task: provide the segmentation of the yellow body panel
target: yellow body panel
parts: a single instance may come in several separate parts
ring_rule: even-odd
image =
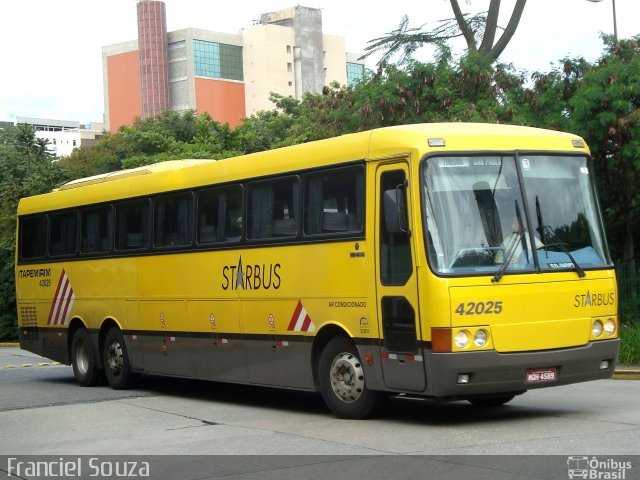
[[[372,268],[364,257],[351,257],[356,241],[293,247],[262,248],[252,250],[211,252],[69,262],[64,267],[75,295],[72,310],[72,317],[81,318],[88,328],[99,328],[104,318],[113,318],[126,328],[148,331],[186,331],[211,332],[210,317],[214,315],[216,330],[263,334],[272,333],[272,326],[268,320],[271,315],[279,332],[286,332],[298,301],[304,299],[304,306],[318,330],[325,323],[339,324],[356,336],[374,337],[378,334],[375,322],[375,302],[369,301],[368,270]],[[17,293],[21,305],[38,305],[38,327],[47,328],[47,320],[62,268],[58,262],[37,267],[51,273],[43,277],[18,278]],[[127,301],[139,302],[139,321],[133,325],[127,320],[132,308]],[[243,271],[242,283],[238,283],[237,272],[241,260]],[[366,242],[358,242],[359,252],[367,254]],[[305,256],[324,260],[315,262],[301,262]],[[362,318],[370,326],[360,328]],[[293,335],[304,335],[304,332],[289,332]],[[244,320],[240,329],[239,312]],[[327,285],[323,290],[317,285]]]
[[[580,279],[573,273],[538,275],[518,275],[517,283],[503,284],[456,286],[450,287],[450,301],[451,327],[457,327],[483,325],[490,326],[495,349],[500,352],[538,350],[585,345],[590,339],[592,319],[601,316],[615,316],[617,312],[617,297],[614,277],[593,271],[590,276],[595,278]]]

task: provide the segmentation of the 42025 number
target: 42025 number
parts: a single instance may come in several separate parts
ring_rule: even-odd
[[[503,301],[489,301],[485,302],[474,302],[460,303],[455,310],[455,313],[461,315],[484,315],[493,314],[497,315],[502,313],[503,309]]]

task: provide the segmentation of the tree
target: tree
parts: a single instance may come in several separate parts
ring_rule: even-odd
[[[62,170],[47,150],[47,143],[39,141],[32,126],[22,124],[15,127],[3,127],[0,137],[0,340],[17,338],[17,332],[14,273],[15,231],[16,223],[16,209],[20,198],[49,191],[63,180]]]
[[[76,149],[68,156],[61,158],[59,163],[66,173],[67,179],[76,179],[110,172],[121,169],[125,159],[135,154],[138,150],[134,140],[126,138],[118,133],[105,133],[93,146]]]
[[[637,81],[640,76],[640,36],[616,43],[613,37],[604,36],[605,52],[598,61],[592,64],[581,58],[561,60],[560,64],[549,72],[534,72],[531,76],[531,85],[514,94],[509,100],[523,124],[574,132],[585,138],[589,144],[594,161],[600,199],[604,214],[607,235],[613,256],[626,262],[635,258],[636,239],[640,232],[640,150],[640,86]]]
[[[307,141],[385,126],[422,122],[455,121],[508,122],[514,121],[514,110],[509,100],[518,96],[524,81],[523,77],[516,74],[510,66],[497,63],[492,65],[472,54],[454,61],[447,46],[440,46],[434,62],[426,63],[411,61],[402,66],[386,65],[354,86],[342,86],[335,84],[325,88],[321,94],[309,94],[304,97],[298,109],[298,115],[290,130],[293,137]]]
[[[293,98],[271,92],[270,99],[274,104],[275,108],[270,111],[260,111],[244,120],[245,121],[234,130],[237,134],[236,148],[245,154],[258,152],[291,144],[291,134],[290,130],[298,119],[300,114],[300,102]]]
[[[612,37],[605,37],[606,51],[594,67],[586,71],[583,78],[571,99],[571,123],[573,130],[587,139],[595,162],[601,200],[604,207],[608,234],[621,239],[616,244],[616,252],[625,262],[635,258],[635,240],[640,223],[640,81],[640,35],[632,39],[615,42]]]
[[[384,52],[378,65],[385,65],[398,53],[401,57],[400,64],[405,63],[417,49],[426,44],[442,45],[452,38],[463,37],[466,41],[468,52],[476,55],[486,62],[491,63],[495,62],[504,50],[515,33],[522,16],[527,0],[517,0],[507,25],[501,35],[497,36],[499,30],[498,21],[501,5],[501,0],[491,0],[486,14],[471,15],[462,13],[458,0],[449,0],[454,14],[453,18],[440,21],[437,27],[429,31],[423,31],[426,25],[410,28],[407,15],[402,18],[398,28],[388,33],[384,36],[373,39],[365,49],[364,58],[378,52]]]
[[[516,96],[509,99],[522,124],[563,131],[569,131],[574,128],[571,122],[573,107],[571,102],[584,77],[585,73],[595,67],[582,58],[563,58],[558,66],[548,72],[533,72],[530,76],[530,80],[527,87],[511,92]]]

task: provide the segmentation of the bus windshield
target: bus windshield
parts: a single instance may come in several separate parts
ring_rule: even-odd
[[[587,157],[531,154],[525,155],[461,156],[431,157],[423,163],[423,208],[427,237],[426,242],[430,264],[437,273],[460,275],[469,274],[493,274],[496,281],[505,273],[511,272],[573,270],[584,276],[584,269],[602,267],[610,264]]]

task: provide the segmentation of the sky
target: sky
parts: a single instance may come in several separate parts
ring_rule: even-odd
[[[137,39],[136,0],[0,0],[0,120],[13,120],[16,116],[78,121],[84,123],[103,121],[104,103],[102,61],[102,46]],[[394,0],[390,2],[375,0],[239,0],[232,2],[213,0],[165,0],[168,31],[191,27],[235,34],[265,13],[297,5],[322,9],[323,29],[325,33],[343,36],[349,52],[363,52],[369,40],[381,36],[397,27],[403,15],[408,15],[411,26],[435,26],[437,21],[453,16],[449,0]],[[586,0],[528,0],[518,30],[499,60],[515,65],[518,70],[547,71],[563,57],[582,57],[594,62],[604,51],[599,33],[613,33],[613,2],[615,1],[619,39],[640,34],[640,0],[602,0],[598,3]],[[472,13],[487,10],[489,0],[460,0],[463,11]],[[500,24],[506,25],[515,0],[503,0]],[[432,52],[429,48],[416,53],[418,60],[430,61]],[[465,44],[459,42],[453,46],[459,53]],[[373,59],[367,61],[367,66],[374,67]]]

